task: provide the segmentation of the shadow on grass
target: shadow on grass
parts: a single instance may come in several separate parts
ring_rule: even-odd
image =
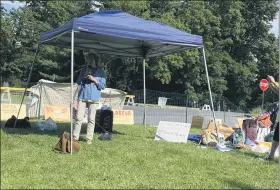
[[[257,188],[249,184],[246,184],[236,180],[225,180],[224,182],[232,189],[255,189]]]
[[[261,156],[260,153],[254,152],[250,150],[239,150],[237,149],[232,153],[242,155],[254,158],[259,158]]]
[[[245,156],[249,158],[250,157],[255,159],[258,160],[261,158],[263,158],[269,154],[270,153],[262,153],[254,152],[251,150],[241,150],[235,149],[237,150],[234,150],[230,153],[237,155],[241,155]],[[275,160],[273,161],[263,161],[265,162],[273,164],[278,164],[279,158],[275,158]]]
[[[55,136],[59,136],[65,131],[69,132],[71,131],[70,127],[70,123],[57,123],[57,129],[54,131],[41,131],[37,128],[35,126],[36,122],[30,122],[32,127],[27,129],[25,128],[5,128],[5,122],[3,121],[1,121],[1,127],[2,131],[8,134],[14,134],[27,135],[31,134],[44,135]],[[87,125],[85,124],[83,124],[81,130],[81,134],[86,134],[87,130]],[[115,130],[113,130],[112,133],[114,135],[126,135],[123,133],[119,132]],[[98,134],[100,133],[96,132],[94,133]]]

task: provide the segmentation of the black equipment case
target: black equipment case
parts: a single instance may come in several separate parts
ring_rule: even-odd
[[[111,110],[105,110],[99,109],[96,111],[95,124],[95,128],[94,132],[99,133],[110,133],[111,135],[113,128],[113,111]]]

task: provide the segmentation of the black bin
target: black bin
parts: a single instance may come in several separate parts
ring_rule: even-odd
[[[107,132],[112,133],[113,127],[113,111],[111,110],[104,110],[98,109],[96,112],[95,123],[95,127],[94,132],[98,133],[102,133]]]

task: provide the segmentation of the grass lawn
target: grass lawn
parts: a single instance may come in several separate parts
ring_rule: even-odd
[[[1,133],[1,189],[81,189],[85,188],[92,189],[115,189],[119,188],[146,189],[150,188],[171,189],[183,188],[184,189],[234,189],[238,188],[247,189],[255,189],[259,188],[272,189],[278,189],[279,181],[278,162],[266,162],[258,160],[257,158],[264,155],[242,150],[234,150],[230,152],[220,152],[211,148],[199,148],[196,143],[190,141],[186,144],[172,143],[153,140],[156,128],[147,127],[145,131],[142,125],[124,126],[120,125],[114,126],[115,133],[112,141],[102,141],[98,140],[98,135],[95,135],[94,144],[88,145],[82,141],[80,153],[71,155],[57,154],[52,151],[53,146],[58,142],[58,135],[64,130],[69,130],[69,124],[59,124],[59,129],[55,132],[41,132],[36,129],[11,129],[7,130],[2,128]],[[192,129],[190,133],[196,134],[201,131],[197,129]],[[84,127],[81,134],[85,135],[86,128]]]
[[[11,103],[16,104],[20,104],[22,100],[22,96],[23,92],[15,94],[13,94],[11,92]],[[27,103],[28,101],[28,96],[24,96],[24,98],[23,103]],[[5,94],[4,98],[7,99],[7,95]]]
[[[21,103],[22,99],[22,94],[12,94],[11,97],[12,104],[13,102],[17,103]],[[25,104],[28,100],[28,96],[24,96],[23,104],[24,102]]]

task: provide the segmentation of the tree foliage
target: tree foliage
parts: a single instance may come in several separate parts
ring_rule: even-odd
[[[203,36],[205,47],[206,57],[212,90],[216,94],[225,96],[234,103],[241,106],[251,106],[258,103],[261,92],[258,87],[259,80],[269,75],[278,76],[278,39],[268,31],[272,28],[270,23],[276,15],[278,9],[276,0],[258,1],[249,0],[243,1],[225,0],[199,1],[161,1],[153,0],[131,1],[121,0],[117,1],[109,0],[93,1],[89,0],[77,1],[73,0],[67,1],[33,1],[24,1],[26,6],[7,13],[1,6],[1,76],[14,80],[26,80],[28,71],[36,50],[40,33],[58,27],[73,18],[96,12],[93,7],[98,7],[102,10],[120,10],[139,17],[164,23],[190,33]],[[149,59],[146,64],[146,72],[147,88],[165,91],[185,93],[193,100],[199,100],[204,98],[208,90],[204,65],[201,54],[201,50],[191,50],[162,57]],[[103,56],[109,87],[116,88],[130,92],[142,88],[142,75],[143,69],[142,60],[133,58]],[[51,79],[60,82],[69,82],[70,76],[70,51],[59,47],[45,46],[40,49],[40,53],[37,60],[32,77],[32,82],[36,82],[41,78]],[[77,50],[75,57],[75,67],[76,71],[84,65],[83,53]],[[22,48],[16,48],[15,43],[21,41]]]

